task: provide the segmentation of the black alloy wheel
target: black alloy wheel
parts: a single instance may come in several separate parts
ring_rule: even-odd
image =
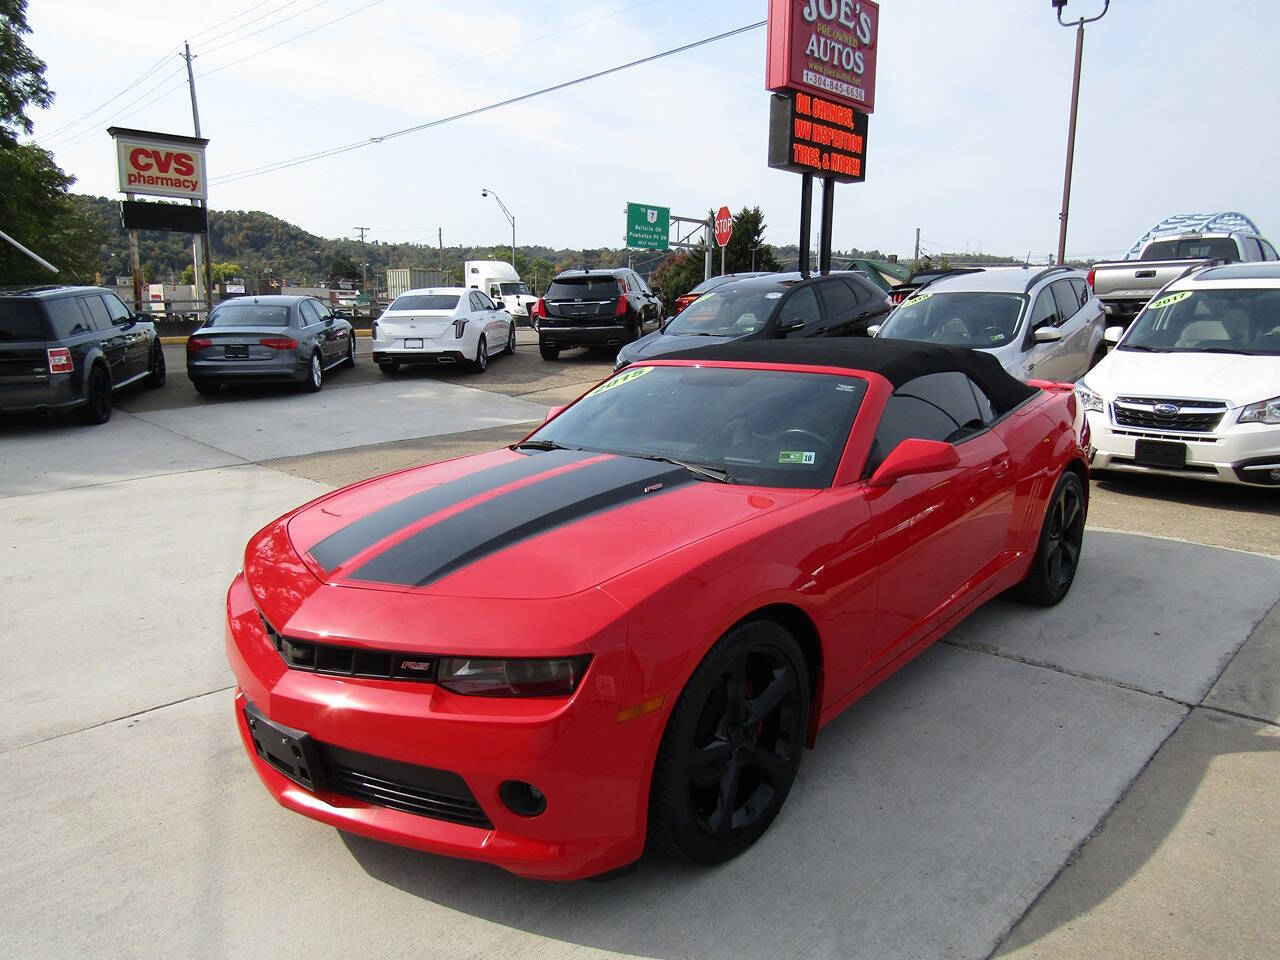
[[[1070,589],[1079,566],[1086,516],[1086,504],[1083,484],[1078,475],[1066,470],[1057,482],[1050,500],[1037,549],[1027,576],[1016,589],[1016,596],[1025,602],[1042,606],[1051,606],[1062,600]]]
[[[147,386],[152,389],[159,389],[165,385],[167,378],[167,371],[162,347],[158,339],[152,347],[148,368]]]
[[[348,335],[348,344],[347,355],[344,364],[347,368],[354,368],[356,364],[356,344],[354,332]]]
[[[485,336],[482,334],[479,339],[477,349],[477,355],[475,360],[471,362],[470,367],[471,372],[478,374],[483,373],[487,369],[488,363],[487,344]]]
[[[322,360],[319,351],[315,351],[311,355],[307,379],[304,383],[304,387],[307,392],[319,392],[323,386],[324,376]]]
[[[651,799],[649,838],[653,844],[674,855],[710,865],[739,855],[758,839],[777,815],[794,781],[802,755],[809,714],[809,677],[803,656],[792,634],[771,621],[755,621],[739,626],[722,638],[695,670],[668,719],[655,768]]]
[[[514,318],[511,323],[507,344],[504,350],[504,354],[508,356],[516,354],[516,326]]]
[[[106,368],[101,363],[97,363],[91,368],[86,389],[86,402],[78,411],[79,418],[84,424],[97,425],[105,423],[110,419],[112,412],[112,401],[110,377]]]

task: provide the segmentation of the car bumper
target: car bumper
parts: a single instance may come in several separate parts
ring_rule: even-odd
[[[194,381],[226,383],[266,383],[301,382],[310,376],[310,357],[298,357],[276,358],[265,360],[205,360],[187,361],[187,376]]]
[[[1280,471],[1280,427],[1257,424],[1236,426],[1214,433],[1161,433],[1114,426],[1103,413],[1090,412],[1088,416],[1093,450],[1092,469],[1198,478],[1213,481],[1261,487],[1280,487],[1280,476],[1272,477],[1272,470]],[[1141,465],[1134,461],[1137,441],[1143,439],[1173,441],[1186,444],[1186,465],[1181,467],[1161,467]]]
[[[631,336],[629,327],[621,324],[578,326],[566,326],[556,325],[544,318],[539,322],[539,342],[563,348],[582,346],[614,346],[628,342]]]
[[[466,357],[462,340],[454,339],[447,341],[424,339],[422,348],[405,348],[402,341],[373,341],[371,349],[374,362],[381,364],[397,362],[403,365],[422,364],[455,364],[465,362]]]
[[[263,629],[242,574],[228,591],[226,652],[237,682],[234,713],[242,741],[259,778],[281,806],[343,830],[432,853],[492,863],[520,876],[570,881],[611,871],[637,860],[643,851],[648,776],[660,721],[618,723],[618,701],[597,695],[590,670],[573,697],[540,699],[471,697],[454,694],[432,684],[326,676],[287,668]],[[362,756],[369,765],[390,762],[460,779],[482,813],[482,826],[398,809],[356,794],[325,757],[330,752]],[[250,703],[270,723],[306,733],[320,747],[319,775],[313,789],[291,779],[258,753],[245,712]],[[505,806],[498,789],[508,779],[533,784],[546,798],[546,810],[535,816],[521,816]]]
[[[46,381],[18,384],[0,384],[0,412],[11,413],[36,411],[41,412],[61,412],[81,405],[86,401],[75,391],[74,374],[51,374]]]

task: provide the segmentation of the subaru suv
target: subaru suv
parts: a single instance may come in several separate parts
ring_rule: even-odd
[[[574,347],[617,347],[637,340],[644,335],[646,327],[656,326],[662,319],[661,302],[637,273],[625,268],[564,271],[554,278],[544,294],[533,306],[541,356],[545,360],[556,360],[562,349]]]
[[[989,268],[978,272],[945,274],[925,284],[893,310],[874,336],[970,348],[993,354],[1011,375],[1022,380],[1076,381],[1106,356],[1105,315],[1102,305],[1089,289],[1083,272],[1062,266],[1036,270],[1025,267]]]
[[[0,413],[35,411],[45,415],[74,410],[85,424],[103,424],[111,417],[113,392],[139,381],[153,388],[162,387],[166,378],[164,355],[154,324],[138,316],[110,290],[94,287],[43,286],[0,289]]]

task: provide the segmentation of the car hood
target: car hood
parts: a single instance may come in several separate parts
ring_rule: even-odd
[[[1271,398],[1280,393],[1280,357],[1186,352],[1154,353],[1119,349],[1113,351],[1083,378],[1089,388],[1109,398],[1116,396],[1142,396],[1156,398],[1222,400],[1235,407]]]
[[[686,335],[669,335],[660,331],[655,331],[623,347],[619,352],[619,358],[627,363],[631,363],[705,346],[729,342],[742,338],[716,336]]]
[[[332,586],[442,596],[502,599],[547,599],[578,594],[697,541],[814,495],[816,491],[764,489],[705,481],[676,465],[637,458],[563,450],[521,452],[504,450],[409,470],[347,488],[300,509],[287,522],[289,542],[313,577]]]

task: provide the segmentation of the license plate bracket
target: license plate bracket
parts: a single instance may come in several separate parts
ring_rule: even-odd
[[[249,354],[247,344],[228,344],[224,346],[224,356],[229,359],[240,359],[247,358]]]
[[[312,791],[319,789],[323,782],[322,764],[314,740],[305,732],[270,722],[253,703],[247,703],[243,709],[249,728],[251,741],[258,757],[286,777]]]
[[[1167,441],[1138,439],[1135,443],[1134,463],[1144,466],[1163,468],[1179,468],[1187,466],[1187,448],[1185,443]]]
[[[423,345],[423,340],[420,338],[406,338],[404,344],[406,349],[422,349]]]

